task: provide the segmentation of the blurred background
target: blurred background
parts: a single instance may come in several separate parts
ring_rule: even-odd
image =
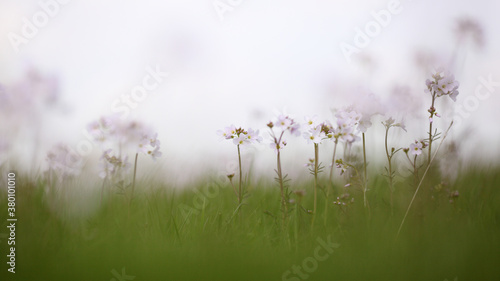
[[[85,131],[88,124],[102,116],[118,113],[150,125],[159,133],[163,155],[152,169],[140,172],[181,186],[209,171],[231,173],[236,167],[236,148],[232,143],[219,140],[215,131],[231,124],[260,129],[265,144],[244,150],[244,169],[254,168],[257,173],[272,174],[275,155],[270,147],[266,123],[284,109],[301,123],[307,114],[334,121],[332,109],[365,102],[371,93],[383,107],[384,115],[376,116],[367,134],[368,157],[372,162],[383,161],[384,152],[383,143],[384,129],[380,122],[391,116],[407,123],[407,132],[395,129],[390,140],[392,145],[407,147],[413,140],[427,137],[430,95],[425,92],[425,81],[436,67],[442,66],[453,72],[460,83],[460,93],[455,104],[447,97],[441,98],[436,106],[442,116],[435,124],[440,131],[445,131],[452,119],[456,121],[449,138],[458,146],[461,161],[494,162],[499,154],[500,56],[500,22],[497,14],[500,9],[500,2],[491,0],[465,1],[319,1],[280,0],[276,1],[184,0],[108,1],[0,0],[0,162],[4,169],[16,169],[39,174],[46,169],[46,152],[61,141],[76,150],[79,143],[87,140]],[[308,175],[303,165],[313,154],[313,148],[301,137],[290,137],[288,145],[283,152],[284,170],[295,178]],[[97,145],[85,153],[86,164],[93,168],[102,152]],[[328,164],[333,150],[332,142],[321,146],[321,157]],[[130,101],[131,93],[144,84],[150,88],[137,99]],[[153,162],[145,158],[140,160],[146,167]]]

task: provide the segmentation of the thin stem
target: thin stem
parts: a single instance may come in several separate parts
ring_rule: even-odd
[[[393,185],[392,166],[392,157],[393,155],[391,151],[391,155],[389,154],[388,145],[388,134],[390,127],[391,126],[387,126],[386,128],[385,141],[385,146],[386,154],[388,161],[388,174],[389,178],[390,194],[391,214],[393,210]]]
[[[136,180],[137,165],[138,159],[138,153],[136,153],[134,166],[134,170],[132,186],[130,201],[131,204],[132,200],[134,192]]]
[[[420,188],[427,173],[430,167],[430,163],[426,169],[420,182],[412,198],[401,223],[396,236],[396,241],[398,238],[400,233],[407,216],[412,205]],[[453,124],[453,120],[444,135],[437,149],[434,154],[431,158],[431,163],[432,163],[443,143],[447,135]]]
[[[364,168],[364,192],[363,190],[364,198],[364,205],[366,208],[367,204],[367,200],[366,196],[367,188],[367,169],[366,156],[365,139],[365,133],[362,133],[363,146],[363,150]]]
[[[330,183],[332,186],[333,189],[333,169],[335,164],[336,148],[337,150],[338,139],[335,139],[334,145],[334,149],[333,154],[332,161],[330,169]],[[330,190],[327,185],[326,190],[326,200],[324,212],[324,223],[326,227],[327,220],[328,202]]]
[[[338,138],[336,138],[334,144],[334,149],[333,153],[332,162],[330,169],[330,182],[332,182],[333,178],[333,173],[335,162],[336,151],[338,142]]]
[[[414,158],[413,162],[414,172],[414,178],[415,186],[417,186],[418,178],[418,173],[417,160],[417,156],[419,155],[415,155]]]
[[[239,206],[242,202],[242,170],[241,157],[240,150],[240,146],[238,143],[237,147],[238,151],[239,165],[239,186],[238,201]]]
[[[433,121],[430,121],[429,128],[429,141],[428,160],[428,166],[430,165],[431,161],[431,153],[432,143],[433,139],[432,134]],[[432,96],[432,104],[430,110],[430,119],[432,119],[434,115],[434,106],[436,94],[435,91]]]
[[[297,202],[295,209],[295,244],[296,252],[298,252],[298,241],[299,223],[299,215],[300,199],[298,199]]]
[[[319,148],[318,144],[314,143],[315,156],[314,171],[314,199],[313,212],[313,216],[311,224],[313,227],[316,214],[317,206],[317,185],[318,181],[317,178],[318,172]]]
[[[280,152],[278,149],[277,158],[277,165],[278,179],[280,187],[281,195],[281,209],[283,213],[282,216],[282,220],[283,226],[285,225],[285,221],[287,213],[288,212],[286,204],[284,188],[283,183],[282,172],[281,165]]]
[[[100,205],[102,208],[103,195],[105,186],[106,178],[104,178],[103,183],[101,188],[101,192]]]
[[[230,183],[232,187],[236,197],[238,197],[238,193],[232,181],[232,179],[230,179]]]

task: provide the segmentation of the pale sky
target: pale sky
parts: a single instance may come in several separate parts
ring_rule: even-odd
[[[202,164],[220,171],[235,155],[235,146],[228,142],[219,142],[215,131],[231,124],[259,129],[266,132],[265,124],[274,116],[273,111],[285,108],[301,122],[304,115],[318,115],[322,118],[332,118],[330,110],[356,102],[357,88],[365,88],[385,99],[395,85],[407,86],[422,96],[421,105],[414,105],[421,122],[425,122],[429,98],[424,92],[426,76],[415,63],[414,54],[418,50],[435,53],[438,61],[448,61],[455,49],[456,38],[453,29],[458,18],[465,16],[475,19],[482,25],[486,44],[482,50],[471,48],[460,50],[456,77],[461,84],[457,105],[461,105],[479,84],[479,77],[493,76],[493,81],[500,81],[500,21],[497,14],[500,9],[500,1],[399,1],[400,12],[391,16],[390,22],[360,50],[363,57],[371,59],[371,63],[363,64],[356,60],[349,64],[339,47],[342,42],[353,44],[357,28],[364,29],[373,18],[371,13],[386,9],[391,1],[354,1],[244,0],[224,13],[221,21],[212,0],[85,1],[73,0],[57,9],[45,25],[16,52],[9,39],[12,32],[22,36],[23,17],[29,18],[43,10],[38,1],[18,0],[0,0],[0,84],[8,85],[21,80],[28,66],[57,77],[60,83],[62,104],[54,111],[44,113],[38,118],[42,129],[41,146],[47,148],[60,140],[73,144],[84,138],[81,132],[86,124],[102,115],[110,114],[113,101],[142,83],[147,68],[158,68],[171,74],[130,114],[157,129],[163,144],[164,157],[159,163],[172,173],[183,174],[179,179],[191,177],[185,171]],[[498,155],[499,132],[497,123],[500,87],[477,107],[455,132],[456,136],[469,125],[475,128],[464,142],[464,154]],[[299,168],[309,155],[310,149],[301,138],[292,141],[296,147],[287,147],[289,160],[296,161]],[[274,165],[272,151],[265,144],[255,152],[260,167]],[[416,138],[425,138],[426,126],[414,124],[411,131],[401,135],[401,146]],[[371,139],[382,138],[383,129],[379,122],[371,130]],[[380,143],[372,142],[369,146],[375,158]]]

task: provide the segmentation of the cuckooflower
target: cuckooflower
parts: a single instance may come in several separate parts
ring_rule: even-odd
[[[414,143],[410,144],[409,149],[410,152],[414,155],[420,155],[422,153],[423,145],[421,142],[415,141]]]
[[[442,69],[438,69],[435,74],[432,75],[432,80],[427,79],[426,82],[427,89],[426,92],[435,93],[437,97],[440,97],[446,95],[450,97],[455,102],[457,97],[459,93],[458,88],[460,83],[454,79],[454,75],[448,72],[446,72]]]

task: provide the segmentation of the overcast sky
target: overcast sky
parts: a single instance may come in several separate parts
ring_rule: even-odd
[[[463,104],[480,82],[479,77],[492,76],[493,81],[500,81],[500,38],[499,1],[363,1],[237,0],[93,1],[71,0],[52,9],[46,25],[38,28],[33,37],[16,45],[12,43],[13,33],[23,37],[24,17],[33,23],[33,16],[43,10],[39,1],[17,0],[0,0],[0,84],[9,85],[21,80],[30,66],[45,74],[57,77],[61,87],[60,105],[38,118],[42,129],[41,146],[46,148],[61,140],[75,144],[84,137],[81,132],[90,121],[111,113],[113,103],[142,83],[150,68],[170,73],[129,115],[156,127],[163,143],[164,156],[160,164],[176,172],[185,171],[196,164],[210,165],[219,170],[235,157],[235,149],[231,143],[219,142],[214,131],[230,124],[265,130],[265,123],[274,116],[274,110],[286,109],[301,121],[304,115],[318,114],[322,118],[331,118],[330,109],[357,102],[361,89],[369,90],[386,100],[394,86],[407,86],[412,94],[423,96],[413,107],[416,113],[404,111],[408,118],[422,118],[422,125],[414,124],[407,134],[401,134],[401,145],[413,139],[425,137],[425,117],[430,97],[424,93],[426,73],[414,62],[416,52],[434,54],[436,63],[449,62],[453,54],[458,54],[454,71],[461,84],[457,105]],[[477,107],[454,133],[455,137],[462,136],[459,131],[471,126],[475,131],[468,133],[463,154],[498,151],[499,130],[497,125],[500,87]],[[379,13],[391,6],[399,12],[390,18],[349,63],[340,47],[343,42],[355,46],[356,27],[364,30],[374,20],[372,12]],[[466,42],[457,51],[456,20],[465,16],[477,20],[482,26],[486,45],[481,50]],[[294,150],[306,153],[310,148],[300,139],[295,147],[287,147],[292,155]],[[383,128],[377,123],[368,136],[381,140]],[[256,150],[265,159],[272,158],[274,153],[265,146]],[[289,159],[301,163],[307,156],[293,154]],[[375,156],[379,142],[372,142],[369,147]],[[214,3],[221,9],[232,3],[230,9],[217,12]],[[478,149],[477,143],[487,143]]]

